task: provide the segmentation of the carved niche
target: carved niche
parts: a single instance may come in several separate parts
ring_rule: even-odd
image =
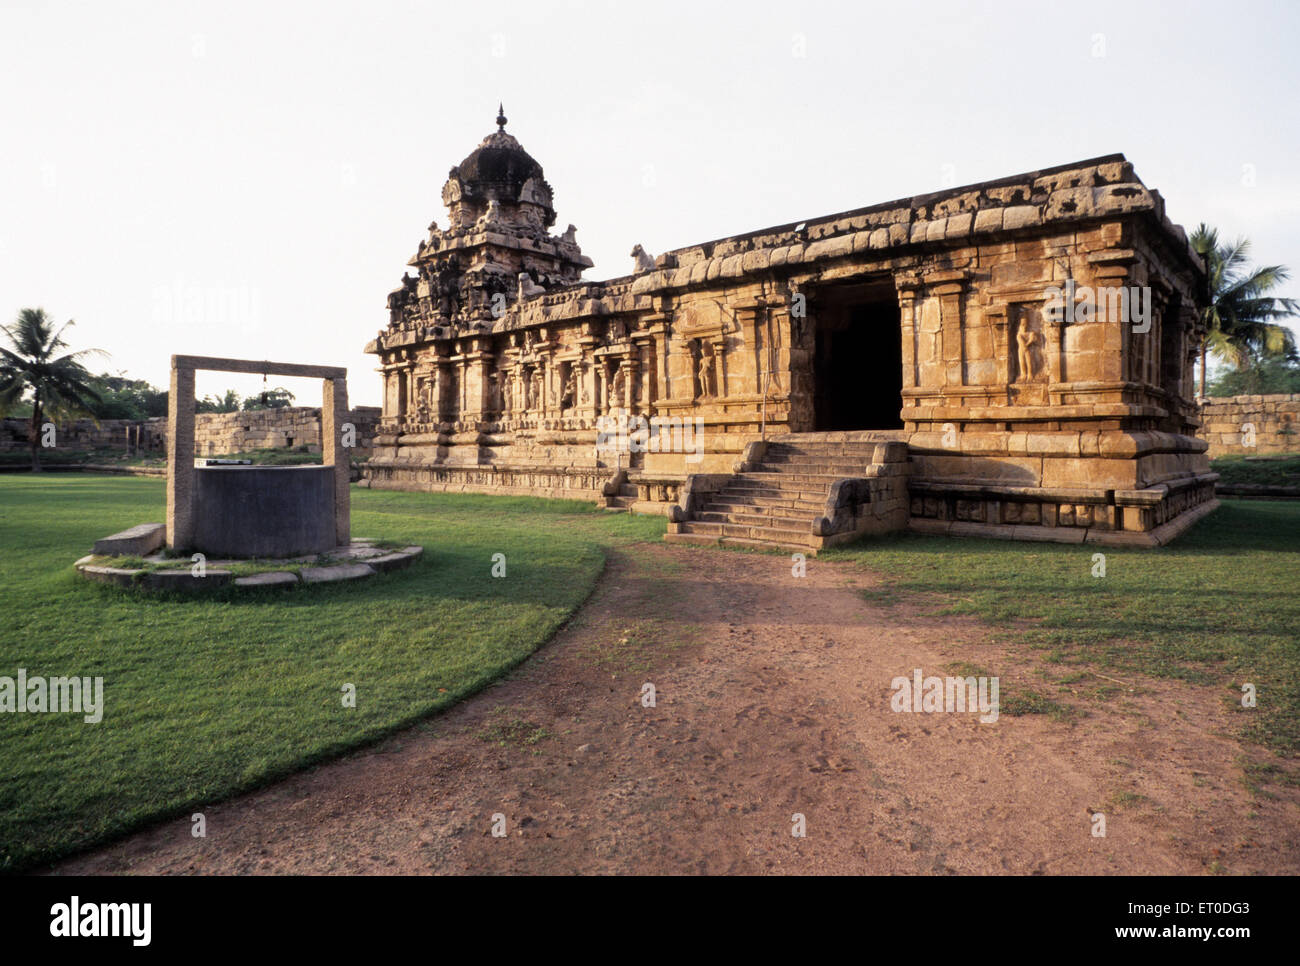
[[[1041,308],[1037,304],[1017,303],[1008,306],[1008,319],[1011,337],[1008,341],[1009,383],[1030,383],[1047,381],[1046,352],[1046,339]]]

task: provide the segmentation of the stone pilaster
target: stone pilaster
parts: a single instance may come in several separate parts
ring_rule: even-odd
[[[168,548],[173,549],[184,549],[189,547],[193,539],[194,523],[192,500],[194,482],[194,464],[195,372],[193,368],[178,367],[173,359],[169,386],[170,400],[168,421],[166,534]]]
[[[350,543],[350,463],[351,449],[344,445],[343,428],[349,419],[346,379],[323,379],[323,393],[321,415],[322,464],[333,465],[335,530],[338,545],[344,546]]]

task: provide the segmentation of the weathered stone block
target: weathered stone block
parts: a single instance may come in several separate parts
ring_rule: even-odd
[[[138,525],[105,538],[96,541],[93,548],[94,553],[100,555],[131,556],[144,556],[154,552],[164,545],[166,538],[166,526],[161,523],[148,523]]]
[[[1039,207],[1030,205],[1019,205],[1006,208],[1003,217],[1003,230],[1013,230],[1037,226],[1042,223]]]

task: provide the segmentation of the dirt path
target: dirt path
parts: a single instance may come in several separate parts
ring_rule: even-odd
[[[874,578],[850,563],[809,560],[806,578],[792,578],[789,558],[646,544],[612,558],[592,600],[554,641],[504,680],[443,716],[367,750],[206,811],[208,837],[192,839],[188,819],[170,822],[58,867],[63,873],[760,873],[1235,873],[1300,871],[1300,791],[1274,789],[1282,798],[1254,797],[1241,782],[1242,754],[1263,756],[1229,738],[1233,724],[1217,692],[1174,682],[1150,682],[1110,700],[1078,699],[1082,714],[1061,722],[1036,713],[981,724],[972,713],[907,714],[890,711],[890,681],[917,668],[942,676],[951,662],[968,661],[999,674],[1003,701],[1022,682],[1043,690],[1041,667],[990,641],[991,629],[970,619],[932,616],[912,604],[869,603],[860,593]],[[1105,813],[1106,837],[1093,837],[1091,811]],[[805,815],[806,838],[792,836],[793,813]],[[505,815],[507,835],[492,837],[493,814]],[[655,707],[642,706],[645,682],[656,685]]]

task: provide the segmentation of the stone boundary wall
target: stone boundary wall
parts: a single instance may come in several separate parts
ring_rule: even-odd
[[[143,421],[112,419],[100,421],[97,426],[91,419],[82,419],[56,424],[56,445],[60,448],[79,450],[106,448],[126,449],[127,428],[144,427],[144,435],[148,437],[156,424],[158,433],[165,435],[166,418],[158,418]],[[0,419],[0,451],[28,448],[30,420],[25,417]]]
[[[306,445],[311,452],[321,452],[319,407],[287,407],[278,409],[243,412],[196,414],[195,456],[244,452],[262,448],[289,448]],[[167,421],[164,416],[145,420],[101,420],[98,425],[90,419],[80,419],[59,425],[56,433],[57,447],[76,450],[105,448],[126,450],[129,430],[133,449],[138,445],[141,450],[163,454],[166,449]],[[351,411],[351,421],[356,428],[356,445],[358,456],[369,457],[380,416],[379,407],[357,407]],[[0,450],[27,449],[29,420],[25,418],[0,419]]]
[[[1252,455],[1278,453],[1300,453],[1300,394],[1277,394],[1273,395],[1244,395],[1232,397],[1209,397],[1201,406],[1201,437],[1209,443],[1208,455],[1212,458],[1227,455]],[[1253,445],[1249,445],[1249,427],[1254,427]]]

